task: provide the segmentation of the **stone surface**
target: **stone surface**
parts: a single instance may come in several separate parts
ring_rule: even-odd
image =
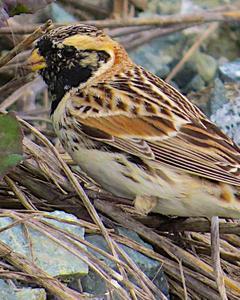
[[[185,90],[186,92],[191,91],[200,91],[205,88],[205,83],[201,76],[198,74],[196,75],[192,78],[192,79],[187,85]]]
[[[44,289],[40,288],[33,288],[35,289],[29,288],[18,288],[14,289],[14,287],[5,281],[1,279],[0,280],[0,299],[3,300],[46,300],[46,293]]]
[[[219,67],[219,71],[221,79],[222,79],[225,81],[229,81],[240,82],[240,59],[237,59],[237,60],[230,62],[224,64]]]
[[[180,69],[178,73],[175,75],[173,79],[175,83],[176,83],[180,90],[180,91],[184,92],[188,85],[194,77],[196,75],[196,71],[194,66],[192,63],[188,62],[184,65],[184,67]],[[171,70],[174,68],[178,61],[176,61],[175,60],[174,65],[171,66]]]
[[[209,108],[210,106],[210,114],[213,114],[225,104],[229,101],[228,100],[226,96],[226,90],[223,82],[218,78],[217,77],[214,81],[214,85],[210,95]]]
[[[153,279],[157,273],[157,275],[154,281],[155,285],[165,294],[168,296],[168,284],[166,280],[165,276],[163,272],[160,268],[159,262],[152,259],[124,245],[121,245],[122,248],[149,278]],[[82,286],[84,291],[96,295],[103,295],[106,290],[105,282],[95,273],[91,270],[89,270],[89,274],[82,278]],[[136,233],[123,228],[118,227],[119,234],[126,236],[131,239],[152,250],[152,246],[144,242]],[[86,240],[96,246],[106,251],[108,251],[107,245],[103,237],[99,235],[86,235]],[[89,248],[89,251],[95,256],[108,264],[111,268],[116,269],[115,264],[110,260],[98,253]]]
[[[160,77],[165,78],[171,70],[173,64],[176,59],[180,58],[182,49],[184,46],[185,40],[185,36],[180,33],[176,33],[168,36],[155,39],[146,44],[135,49],[129,52],[130,56],[136,64],[143,66],[144,68]]]
[[[240,146],[240,95],[234,100],[236,101],[230,101],[226,103],[220,108],[211,116],[211,120],[230,137],[234,142]]]
[[[153,13],[162,14],[173,14],[179,12],[181,8],[182,2],[182,0],[167,0],[169,1],[163,0],[149,0],[147,6],[147,10]]]
[[[199,6],[201,8],[205,9],[209,9],[220,6],[221,5],[222,5],[226,4],[226,1],[222,0],[209,0],[211,1],[207,0],[191,0],[192,3]],[[228,4],[230,2],[228,1],[227,1]],[[184,1],[186,0],[182,0]]]
[[[227,59],[229,61],[235,60],[239,55],[240,54],[239,49],[239,44],[240,36],[239,25],[237,24],[221,24],[219,28],[204,41],[202,47],[204,48],[204,52],[207,53],[215,58],[221,60],[223,57],[223,59]]]
[[[159,262],[148,257],[126,246],[122,245],[122,247],[125,251],[133,260],[139,267],[153,282],[166,296],[170,296],[168,294],[168,289],[169,289],[167,281]],[[128,238],[133,240],[147,248],[153,250],[153,247],[149,244],[145,242],[141,239],[137,233],[122,227],[118,227],[118,233],[121,235],[128,237]]]
[[[205,82],[210,82],[214,77],[216,73],[218,65],[216,60],[211,56],[209,55],[198,51],[198,52],[195,53],[191,59],[191,60],[195,65],[196,70],[197,72]]]
[[[28,228],[29,235],[31,239],[33,255],[34,255],[34,263],[52,276],[60,276],[64,278],[67,278],[78,275],[86,275],[88,272],[88,266],[79,258],[60,245],[53,241],[41,232],[31,228]],[[0,233],[0,240],[7,244],[9,246],[15,251],[24,255],[30,259],[31,255],[29,247],[29,242],[26,238],[22,225],[17,225]],[[57,221],[52,219],[44,219],[49,223],[57,227],[65,230],[82,238],[84,237],[84,229],[78,226]],[[74,216],[58,210],[48,214],[51,216],[57,217],[62,219],[75,221],[78,219]],[[0,217],[0,228],[1,228],[10,224],[14,221],[8,217]]]
[[[52,3],[49,7],[49,8],[51,11],[52,17],[54,22],[64,23],[71,22],[77,22],[77,18],[76,18],[65,10],[62,6],[56,3]]]

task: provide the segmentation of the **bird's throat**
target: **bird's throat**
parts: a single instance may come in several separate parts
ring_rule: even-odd
[[[51,116],[66,93],[72,89],[78,87],[82,83],[86,82],[92,75],[93,71],[90,67],[82,67],[79,65],[70,68],[67,66],[59,72],[55,71],[54,69],[48,68],[41,70],[41,74],[45,82],[47,83],[49,92],[50,92],[52,99],[51,112]]]

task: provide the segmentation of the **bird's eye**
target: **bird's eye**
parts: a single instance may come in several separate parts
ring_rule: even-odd
[[[63,56],[68,57],[66,58],[70,58],[74,56],[75,55],[75,51],[74,47],[66,47],[64,48],[63,48],[62,52]]]

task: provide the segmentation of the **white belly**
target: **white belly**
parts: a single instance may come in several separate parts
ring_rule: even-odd
[[[93,178],[96,182],[100,183],[102,187],[116,195],[122,197],[133,199],[135,198],[137,193],[144,194],[148,194],[150,190],[155,190],[154,194],[159,195],[162,191],[161,186],[155,182],[155,183],[150,180],[143,170],[137,167],[133,164],[128,162],[123,155],[119,154],[112,154],[108,152],[104,152],[97,150],[89,150],[83,148],[70,154],[73,158],[88,175]],[[120,164],[117,160],[121,161],[121,162],[127,166]],[[138,178],[135,181],[134,178]]]
[[[83,149],[70,153],[75,161],[79,164],[84,171],[88,174],[105,189],[117,196],[128,198],[133,200],[140,196],[151,197],[158,199],[155,206],[151,211],[166,215],[191,216],[205,216],[210,217],[214,215],[223,216],[231,216],[236,218],[240,218],[240,207],[238,203],[234,201],[231,205],[220,199],[221,191],[218,185],[214,185],[205,180],[183,173],[179,173],[175,170],[162,165],[162,170],[172,178],[172,183],[170,184],[158,177],[149,175],[143,170],[127,160],[120,154],[116,154],[94,150]],[[119,160],[127,166],[119,164],[116,160]],[[136,178],[135,182],[131,177]]]

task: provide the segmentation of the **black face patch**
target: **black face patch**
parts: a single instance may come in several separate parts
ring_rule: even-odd
[[[79,64],[74,65],[74,64],[70,65],[66,62],[65,64],[59,64],[57,68],[52,64],[48,67],[39,71],[45,81],[48,85],[48,88],[53,99],[51,110],[51,115],[56,108],[58,104],[67,92],[72,88],[77,87],[82,83],[87,81],[91,77],[93,70],[90,66],[88,67],[83,67]]]
[[[44,38],[41,38],[38,42],[36,46],[39,50],[40,55],[42,55],[44,57],[50,52],[53,50],[53,44],[51,40],[47,37],[42,37]]]
[[[51,115],[52,114],[65,94],[71,89],[77,87],[82,83],[86,82],[98,69],[102,64],[107,62],[110,57],[110,55],[104,51],[88,50],[78,50],[73,46],[61,44],[60,40],[56,38],[61,32],[61,38],[65,35],[65,31],[57,30],[54,35],[54,36],[50,33],[39,40],[36,46],[38,49],[40,55],[44,57],[47,66],[39,71],[47,85],[52,97]],[[72,31],[80,30],[79,27],[71,27]],[[81,27],[82,31],[83,27]]]
[[[51,107],[51,115],[57,107],[59,103],[62,99],[67,91],[69,91],[72,87],[76,87],[80,85],[79,84],[87,81],[87,79],[91,77],[92,71],[90,68],[83,68],[79,66],[75,66],[75,67],[68,69],[64,69],[56,76],[56,80],[51,83],[51,87],[49,87],[50,92],[53,98],[52,104]]]

